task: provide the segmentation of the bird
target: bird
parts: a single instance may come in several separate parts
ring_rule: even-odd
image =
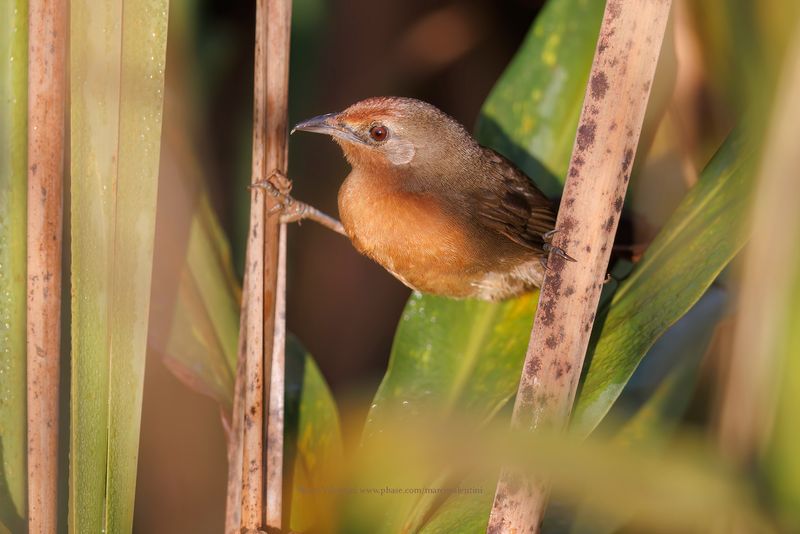
[[[541,286],[549,252],[553,251],[562,258],[573,261],[563,250],[551,244],[557,213],[554,203],[535,186],[532,180],[508,159],[492,149],[481,145],[460,123],[430,103],[407,97],[373,97],[358,102],[340,112],[319,115],[296,124],[291,132],[311,132],[329,135],[340,147],[351,168],[338,193],[339,214],[344,231],[358,251],[375,261],[412,290],[457,299],[502,300],[518,296]]]

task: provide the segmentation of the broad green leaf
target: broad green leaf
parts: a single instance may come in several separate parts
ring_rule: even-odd
[[[420,530],[420,534],[447,534],[457,532],[461,534],[481,534],[486,532],[494,496],[493,488],[496,483],[490,484],[483,483],[484,491],[481,495],[460,495],[448,498],[428,523]],[[473,484],[466,482],[464,486],[472,486]]]
[[[742,226],[749,203],[749,188],[752,171],[752,154],[739,137],[731,135],[703,172],[700,180],[688,193],[668,222],[661,230],[629,277],[621,283],[606,309],[599,312],[594,334],[596,341],[590,345],[584,379],[576,403],[572,426],[580,432],[589,433],[607,413],[647,351],[660,336],[696,303],[745,242],[746,236]]]
[[[0,7],[0,521],[17,530],[21,529],[22,520],[26,515],[26,348],[26,274],[27,182],[27,64],[28,6],[25,0],[7,0]]]
[[[101,1],[80,0],[71,3],[70,24],[71,179],[72,353],[69,525],[72,532],[131,532],[132,526],[149,305],[164,82],[164,65],[167,29],[167,2]]]
[[[365,426],[364,437],[365,442],[395,415],[413,418],[415,414],[439,410],[444,416],[456,409],[466,411],[476,417],[485,418],[493,414],[506,403],[516,389],[516,380],[526,348],[538,292],[501,304],[473,300],[463,301],[414,294],[407,305],[399,324],[386,375],[376,395]]]
[[[750,159],[741,142],[732,139],[727,142],[707,168],[700,183],[689,194],[628,279],[623,282],[611,301],[600,314],[587,374],[578,399],[575,422],[581,432],[589,432],[602,419],[647,351],[658,338],[696,302],[743,244],[744,236],[737,228],[747,206],[747,182]],[[405,399],[393,392],[405,393],[409,383],[398,379],[395,370],[403,367],[402,360],[415,357],[414,351],[394,352],[390,367],[375,401],[379,407],[389,401],[395,405]],[[491,391],[494,386],[511,382],[510,395],[516,390],[520,362],[524,351],[510,355],[487,350],[484,354],[493,359],[517,358],[517,370],[509,380],[475,374],[471,378],[477,387]],[[422,321],[428,324],[418,330],[410,341],[406,342],[400,329],[394,345],[422,346],[439,340],[427,334],[431,321]],[[436,343],[436,358],[443,358],[463,336],[454,335],[448,344]],[[414,304],[426,310],[437,310],[435,298],[423,297]],[[436,384],[438,389],[447,390],[451,384],[443,382],[452,376],[431,375],[430,383]],[[374,408],[364,432],[367,437],[376,425]],[[429,377],[421,372],[413,380],[426,382]],[[447,328],[457,331],[451,323]]]

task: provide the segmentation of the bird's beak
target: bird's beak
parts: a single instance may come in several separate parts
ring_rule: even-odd
[[[348,141],[362,143],[363,141],[345,124],[338,120],[340,113],[327,113],[329,114],[320,115],[300,122],[293,127],[290,133],[292,134],[297,131],[302,131],[325,134],[340,138]]]

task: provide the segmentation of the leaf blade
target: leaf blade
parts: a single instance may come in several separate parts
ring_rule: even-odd
[[[71,20],[72,114],[72,269],[73,307],[72,344],[73,348],[70,513],[70,530],[128,532],[132,528],[134,496],[146,348],[163,97],[167,15],[167,2],[74,2]]]
[[[0,375],[0,496],[0,522],[21,530],[22,519],[26,516],[26,363],[26,261],[27,193],[27,86],[28,6],[26,1],[16,0],[3,3],[0,7],[0,125]]]
[[[692,307],[744,244],[746,238],[742,226],[749,203],[748,191],[752,168],[752,153],[740,138],[732,135],[726,141],[704,171],[699,182],[686,196],[668,222],[647,250],[643,258],[613,296],[605,312],[596,341],[590,347],[591,358],[575,407],[571,426],[586,435],[601,421],[648,350],[663,333]]]

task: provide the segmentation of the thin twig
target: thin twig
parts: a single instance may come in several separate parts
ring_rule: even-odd
[[[245,400],[242,463],[242,499],[241,528],[256,532],[262,525],[279,529],[281,525],[282,495],[284,366],[285,334],[285,225],[280,225],[280,217],[269,215],[277,212],[278,199],[257,187],[253,187],[245,295],[243,302],[246,328],[239,334],[246,337],[246,343],[239,343],[245,354]],[[267,172],[285,175],[288,150],[288,68],[291,2],[287,0],[258,0],[256,10],[253,153],[251,184],[257,184],[267,179]],[[265,422],[265,404],[269,418]]]
[[[610,0],[606,6],[557,221],[556,245],[569,252],[578,261],[569,263],[554,253],[550,256],[514,408],[513,425],[519,428],[543,428],[560,429],[565,427],[572,407],[629,178],[670,7],[670,0]],[[549,493],[545,483],[524,478],[510,470],[500,475],[488,529],[492,532],[537,532]]]
[[[248,235],[245,286],[242,293],[247,296],[242,302],[245,328],[239,334],[246,337],[246,342],[238,344],[245,354],[238,354],[245,362],[245,398],[242,449],[241,529],[257,530],[261,526],[263,514],[263,494],[264,380],[263,358],[264,352],[264,295],[266,204],[268,195],[256,188],[252,188],[250,227]],[[267,0],[257,0],[256,7],[252,165],[251,183],[257,183],[265,178],[266,101],[267,23]]]
[[[32,534],[55,533],[57,528],[58,431],[61,283],[62,209],[66,87],[65,72],[67,17],[66,1],[62,0],[31,0],[29,7],[28,176],[27,355],[28,457],[28,531]]]
[[[283,458],[284,428],[284,393],[286,329],[285,325],[286,307],[286,243],[287,229],[285,224],[281,224],[279,232],[279,257],[276,287],[274,335],[269,405],[267,425],[266,474],[266,526],[280,530],[282,522]]]
[[[265,525],[272,529],[282,529],[283,452],[284,444],[284,389],[285,360],[286,224],[279,224],[280,217],[271,217],[267,224],[267,239],[268,247],[265,268],[265,313],[264,320],[265,344],[265,356],[271,356],[269,370],[265,364],[265,380],[270,380],[270,386],[264,400],[269,403],[266,433],[266,496]],[[268,123],[266,137],[266,169],[285,175],[287,171],[288,149],[288,87],[291,16],[291,0],[268,0],[267,61],[266,95]],[[278,202],[274,197],[267,200],[266,213],[272,213],[271,207]]]

